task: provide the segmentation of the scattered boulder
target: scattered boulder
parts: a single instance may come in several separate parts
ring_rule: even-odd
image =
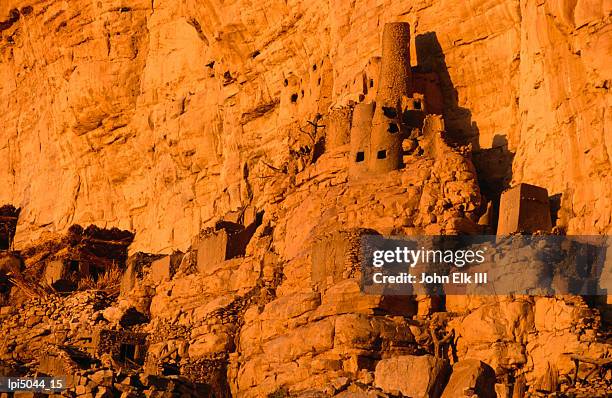
[[[406,355],[381,360],[377,365],[375,371],[375,385],[388,393],[400,393],[405,396],[419,398],[439,398],[447,381],[450,370],[450,366],[447,360],[442,359],[429,355],[420,356]]]
[[[114,381],[114,375],[112,370],[106,369],[105,370],[101,370],[94,372],[96,373],[91,374],[89,378],[97,384],[99,385],[108,386],[112,386],[112,385]]]
[[[536,385],[536,390],[544,392],[551,393],[558,391],[559,385],[559,372],[555,364],[548,362],[544,374],[537,380]]]
[[[109,322],[115,324],[119,323],[124,313],[124,311],[117,307],[113,306],[103,309],[102,314],[103,318],[107,320]]]
[[[473,391],[480,398],[496,398],[495,385],[496,379],[494,370],[488,364],[476,359],[467,359],[458,362],[453,365],[451,375],[448,383],[442,395],[442,398],[453,398],[462,397],[466,390]]]
[[[63,279],[66,275],[68,270],[66,265],[63,261],[59,260],[54,260],[56,261],[51,261],[46,264],[45,271],[45,279],[46,283],[52,286]]]

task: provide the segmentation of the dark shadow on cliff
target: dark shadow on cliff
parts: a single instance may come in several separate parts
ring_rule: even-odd
[[[442,48],[435,32],[427,32],[416,36],[415,41],[418,65],[414,68],[417,72],[434,72],[438,75],[443,101],[443,114],[449,142],[455,145],[464,145],[471,144],[473,149],[473,162],[477,171],[480,188],[487,201],[493,201],[493,220],[497,220],[497,211],[499,204],[499,198],[504,189],[508,188],[512,177],[512,162],[515,154],[508,150],[508,143],[505,135],[496,135],[493,140],[492,148],[481,148],[479,144],[480,132],[477,124],[472,118],[472,112],[467,108],[460,106],[458,92],[451,78]]]
[[[6,205],[0,206],[0,251],[7,251],[12,249],[15,234],[18,220],[21,210],[21,209],[8,204]]]

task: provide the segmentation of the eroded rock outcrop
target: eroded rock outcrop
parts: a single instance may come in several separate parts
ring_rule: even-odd
[[[580,297],[466,296],[435,298],[424,295],[397,297],[361,294],[358,245],[363,234],[447,235],[483,233],[495,225],[478,221],[510,182],[526,182],[546,187],[553,200],[555,232],[610,233],[610,145],[606,129],[610,66],[598,55],[609,47],[609,11],[603,3],[537,1],[455,4],[442,1],[362,3],[288,3],[271,0],[258,4],[166,0],[83,3],[48,0],[34,4],[12,0],[0,4],[0,97],[7,111],[0,117],[0,203],[11,203],[10,222],[20,221],[5,234],[0,277],[0,331],[8,337],[0,347],[0,367],[19,374],[70,372],[74,395],[83,396],[127,396],[156,393],[243,397],[440,395],[505,393],[575,391],[580,382],[571,379],[576,354],[604,362],[611,350],[598,308]],[[81,265],[104,267],[85,284]],[[604,374],[591,392],[610,387]],[[575,375],[585,377],[590,370],[583,360]],[[397,372],[416,372],[414,379],[397,379]],[[394,22],[387,35],[382,36],[384,22]]]
[[[0,5],[1,100],[4,108],[0,146],[0,202],[23,207],[16,239],[21,246],[47,230],[62,231],[72,224],[114,226],[136,232],[135,251],[157,252],[188,248],[191,238],[222,214],[251,204],[260,209],[278,194],[265,176],[282,168],[301,147],[313,147],[308,124],[319,112],[330,130],[332,110],[363,97],[373,100],[383,23],[398,20],[411,22],[412,65],[418,67],[415,85],[431,97],[429,88],[438,79],[447,129],[459,141],[472,142],[477,150],[476,163],[493,196],[511,180],[544,186],[559,200],[558,223],[572,233],[609,233],[611,208],[607,188],[610,184],[609,112],[605,112],[609,95],[609,10],[606,2],[481,2],[455,5],[444,1],[421,2],[387,1],[373,7],[362,2],[300,2],[292,4],[271,0],[257,5],[204,3],[194,0],[148,2],[136,0],[115,4],[46,1],[39,3],[11,0]]]

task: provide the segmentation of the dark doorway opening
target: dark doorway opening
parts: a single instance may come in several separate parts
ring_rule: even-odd
[[[120,346],[119,359],[122,362],[130,361],[133,362],[135,361],[136,347],[135,345],[122,343]]]
[[[397,118],[397,111],[395,108],[389,107],[383,107],[383,114],[388,118],[393,118],[391,119]]]

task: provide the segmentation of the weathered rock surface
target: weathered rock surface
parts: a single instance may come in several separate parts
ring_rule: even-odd
[[[466,391],[470,391],[475,394],[480,398],[496,398],[495,385],[495,370],[482,361],[467,359],[454,364],[452,368],[452,373],[441,397],[446,398],[461,397]]]
[[[511,0],[464,2],[432,1],[324,2],[162,0],[107,2],[6,0],[0,4],[0,154],[0,202],[21,207],[15,242],[23,257],[2,257],[0,324],[0,367],[22,368],[31,374],[50,364],[79,377],[74,390],[82,396],[175,395],[257,397],[301,396],[386,397],[401,393],[408,396],[439,397],[447,380],[450,360],[457,363],[446,395],[478,385],[490,393],[490,365],[497,377],[524,380],[531,392],[539,385],[551,390],[573,373],[572,353],[601,359],[611,356],[610,345],[601,335],[600,314],[579,297],[450,297],[442,304],[429,297],[389,297],[361,294],[357,246],[362,233],[429,235],[483,232],[477,223],[485,207],[484,197],[513,181],[545,186],[555,202],[556,227],[572,233],[610,233],[611,229],[609,100],[610,6],[607,2]],[[373,99],[382,28],[389,21],[411,22],[414,83],[426,92],[440,82],[444,119],[428,114],[421,134],[403,142],[402,169],[349,181],[351,113],[355,103]],[[109,286],[76,284],[81,291],[63,296],[38,283],[55,257],[66,257],[59,270],[49,267],[49,282],[65,276],[63,267],[77,267],[100,246],[99,235],[85,241],[61,235],[76,223],[128,229],[128,240],[109,238],[104,245],[121,248],[118,256],[93,256],[105,267],[116,264],[122,275],[103,274]],[[231,225],[242,225],[240,250],[232,250],[230,235],[222,232]],[[79,357],[65,346],[87,351],[93,362],[77,372]],[[452,337],[453,348],[436,346],[437,333]],[[132,238],[130,252],[153,252],[124,259]],[[113,338],[95,341],[102,330]],[[471,143],[475,152],[452,143]]]
[[[426,356],[402,356],[389,359],[384,359],[379,362],[376,367],[375,378],[375,384],[383,390],[387,392],[398,392],[406,396],[424,398],[436,398],[440,397],[446,383],[450,371],[450,367],[446,361],[428,355]]]
[[[307,121],[358,98],[364,89],[358,78],[373,56],[380,55],[380,37],[384,22],[400,20],[411,22],[413,63],[440,76],[447,130],[457,138],[474,143],[476,149],[498,148],[492,154],[515,153],[512,165],[503,164],[484,170],[481,178],[514,180],[543,186],[560,200],[559,223],[573,233],[610,233],[612,207],[609,194],[611,162],[609,95],[610,7],[608,2],[481,0],[468,5],[442,1],[325,2],[286,2],[270,0],[255,5],[241,1],[221,3],[192,0],[123,1],[120,6],[113,3],[9,0],[0,4],[0,77],[0,100],[4,111],[0,119],[0,203],[12,203],[23,208],[15,241],[22,246],[47,230],[63,231],[73,223],[115,226],[137,232],[133,251],[164,252],[188,248],[191,238],[220,215],[252,205],[260,209],[279,193],[265,178],[290,160],[289,154],[309,140],[298,128],[309,129]],[[475,158],[486,165],[487,152]]]

